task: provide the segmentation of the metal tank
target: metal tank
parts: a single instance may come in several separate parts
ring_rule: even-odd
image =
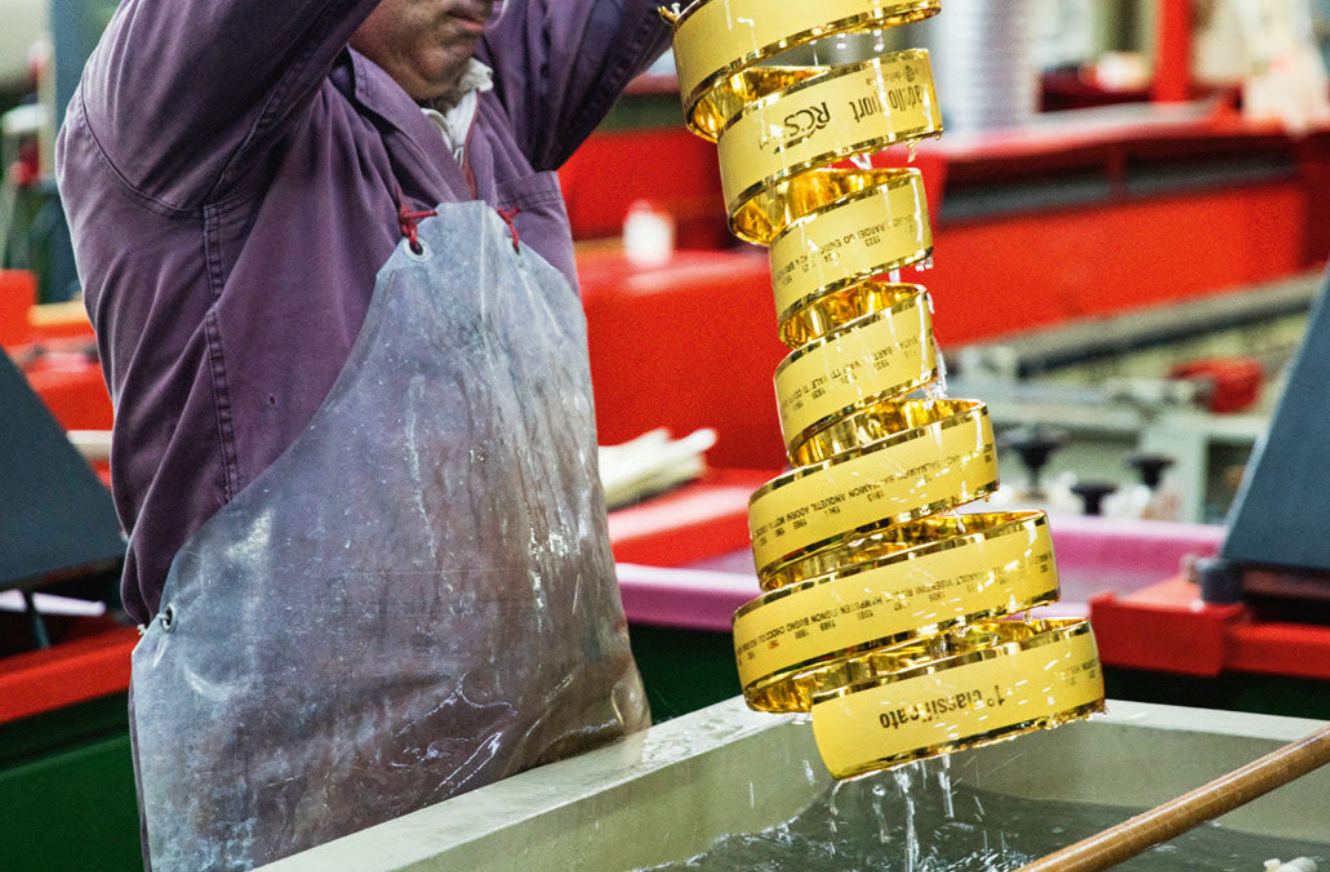
[[[659,726],[629,741],[521,775],[262,868],[262,872],[496,872],[519,869],[529,872],[626,872],[693,857],[727,834],[757,832],[787,820],[825,795],[833,784],[819,760],[810,729],[794,721],[749,712],[737,698]],[[1082,802],[1122,807],[1122,817],[1172,798],[1309,733],[1319,724],[1305,720],[1111,701],[1108,716],[953,756],[953,778],[973,781],[989,792],[1019,798]],[[1237,832],[1322,843],[1330,839],[1326,809],[1330,794],[1330,770],[1318,771],[1220,819],[1224,826]],[[988,809],[1000,829],[1002,809]]]

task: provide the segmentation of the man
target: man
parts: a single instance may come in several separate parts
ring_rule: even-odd
[[[664,50],[669,34],[650,0],[508,0],[497,13],[483,0],[124,0],[87,68],[60,139],[59,171],[85,293],[117,411],[112,462],[114,495],[131,538],[123,586],[125,610],[146,629],[134,657],[132,716],[147,862],[154,871],[247,869],[645,726],[648,714],[627,643],[596,476],[594,428],[569,225],[554,172],[597,124],[626,83]]]

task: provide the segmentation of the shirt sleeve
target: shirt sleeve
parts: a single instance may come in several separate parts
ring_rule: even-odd
[[[191,209],[224,191],[247,166],[247,160],[308,105],[355,31],[380,0],[123,0],[87,66],[76,98],[96,143],[121,178],[139,193],[172,208]]]
[[[478,56],[495,71],[495,90],[512,123],[519,144],[537,171],[555,170],[562,165],[598,125],[630,80],[654,62],[668,46],[672,30],[657,11],[663,0],[504,0],[487,33]]]

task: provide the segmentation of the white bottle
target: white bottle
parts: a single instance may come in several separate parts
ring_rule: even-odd
[[[675,247],[676,226],[673,216],[668,212],[658,209],[648,201],[638,200],[630,206],[624,221],[624,246],[625,256],[632,265],[643,268],[656,268],[666,265],[671,260]]]

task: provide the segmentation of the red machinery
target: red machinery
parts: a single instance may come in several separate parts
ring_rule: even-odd
[[[935,266],[924,274],[906,269],[904,279],[920,281],[948,305],[938,307],[935,329],[944,349],[1034,327],[1210,295],[1307,270],[1324,261],[1330,241],[1330,132],[1295,140],[1272,128],[1250,126],[1224,113],[1207,119],[1156,120],[1051,133],[1037,130],[927,145],[918,154],[935,219]],[[712,461],[726,467],[776,469],[785,462],[775,431],[771,373],[784,351],[770,339],[774,314],[764,256],[754,248],[682,253],[660,269],[636,270],[597,245],[579,258],[587,310],[602,442],[623,441],[659,425],[683,432],[699,426],[716,426],[721,436]],[[714,153],[699,140],[673,130],[599,133],[562,172],[577,239],[592,239],[616,233],[630,204],[645,195],[676,215],[682,238],[700,241],[724,237]]]
[[[1309,624],[1258,620],[1248,604],[1213,605],[1202,602],[1199,586],[1181,576],[1124,596],[1104,594],[1091,601],[1091,614],[1104,663],[1111,666],[1202,678],[1216,678],[1229,673],[1285,676],[1330,681],[1330,628]]]
[[[66,430],[110,430],[114,413],[96,355],[94,335],[81,303],[36,307],[36,279],[31,273],[24,271],[0,271],[0,348],[10,353],[20,364],[34,389]]]
[[[1302,272],[1324,261],[1330,244],[1330,132],[1295,140],[1274,128],[1250,125],[1222,112],[1211,118],[1170,120],[1048,131],[1043,129],[924,145],[918,154],[934,212],[936,267],[918,278],[949,305],[939,308],[936,330],[944,345],[966,343],[1062,320],[1197,297]],[[713,151],[696,147],[686,134],[671,130],[605,133],[595,137],[561,172],[577,239],[591,239],[616,234],[630,203],[645,196],[675,213],[684,240],[717,240],[722,237],[720,195]],[[634,179],[633,185],[604,184],[604,179]],[[767,317],[768,301],[751,317]]]

